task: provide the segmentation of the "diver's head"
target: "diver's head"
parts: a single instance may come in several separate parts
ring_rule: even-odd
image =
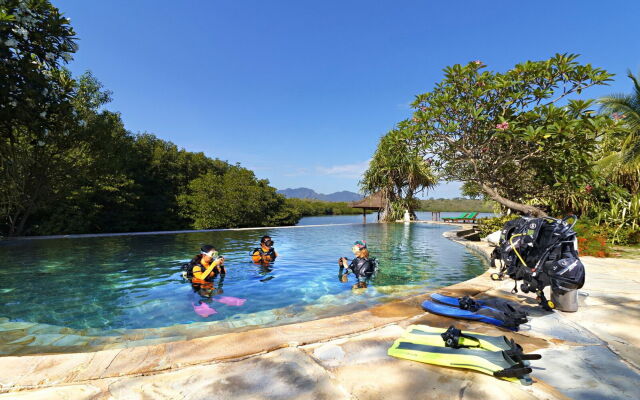
[[[274,243],[270,236],[266,235],[262,237],[260,241],[261,245],[263,245],[269,248],[271,248],[272,247]]]
[[[353,244],[352,248],[352,252],[358,257],[368,257],[368,252],[367,248],[366,241],[362,240],[364,241],[357,241]]]
[[[209,259],[213,259],[217,258],[218,254],[217,250],[212,246],[210,245],[206,245],[201,248],[201,253],[203,257],[203,258],[208,257],[207,262]]]

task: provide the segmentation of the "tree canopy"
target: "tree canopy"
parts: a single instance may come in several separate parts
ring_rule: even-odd
[[[48,0],[4,0],[0,5],[0,235],[24,235],[172,230],[196,228],[217,228],[295,224],[303,214],[297,204],[288,202],[265,180],[257,179],[252,172],[240,166],[209,157],[200,152],[189,152],[150,133],[135,134],[126,130],[119,113],[105,109],[112,95],[90,72],[74,78],[64,67],[77,49],[75,34],[68,20]]]
[[[444,80],[437,84],[433,91],[417,96],[413,106],[415,110],[413,121],[417,127],[418,140],[424,143],[424,155],[444,179],[466,182],[468,192],[483,193],[505,207],[523,213],[534,215],[545,215],[545,211],[536,205],[543,204],[560,209],[554,211],[568,211],[575,207],[573,196],[592,181],[593,159],[591,155],[598,140],[612,128],[612,120],[606,116],[595,113],[592,107],[593,101],[570,98],[591,87],[608,83],[612,75],[601,69],[577,63],[577,55],[559,54],[545,61],[526,61],[503,73],[488,71],[481,61],[446,68]]]
[[[375,193],[381,191],[384,199],[384,208],[381,212],[381,219],[387,221],[393,221],[401,218],[406,209],[415,217],[415,211],[420,205],[415,197],[417,193],[436,184],[437,178],[430,167],[429,162],[422,155],[420,146],[422,139],[415,134],[414,126],[407,121],[403,121],[394,129],[381,138],[377,148],[367,170],[364,174],[361,183],[361,187],[365,193]]]

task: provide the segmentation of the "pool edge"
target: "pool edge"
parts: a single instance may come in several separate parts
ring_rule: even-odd
[[[218,335],[145,346],[80,353],[43,354],[0,357],[0,393],[79,383],[108,378],[153,374],[195,365],[242,359],[287,347],[295,347],[342,338],[374,330],[424,314],[419,304],[429,296],[431,291],[379,305],[358,312],[303,322]],[[476,295],[495,288],[497,284],[490,280],[488,270],[474,278],[441,288],[437,290],[458,294]],[[463,225],[449,225],[455,229],[442,233],[445,237],[470,249],[475,253],[488,259],[490,246],[459,239],[454,233]]]

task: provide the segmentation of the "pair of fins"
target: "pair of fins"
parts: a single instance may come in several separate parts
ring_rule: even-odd
[[[515,331],[518,331],[519,325],[528,322],[527,313],[519,309],[507,300],[496,298],[481,300],[474,300],[468,296],[457,298],[434,293],[430,295],[434,301],[423,301],[422,306],[425,310],[435,314],[457,318],[484,322]]]
[[[533,379],[528,375],[532,372],[529,361],[541,359],[541,354],[524,354],[521,346],[514,341],[503,336],[499,337],[470,332],[461,331],[452,326],[448,329],[435,328],[423,325],[411,325],[401,337],[397,339],[388,351],[388,355],[395,357],[441,366],[475,370],[505,380],[513,382],[519,382],[524,385],[530,385]]]

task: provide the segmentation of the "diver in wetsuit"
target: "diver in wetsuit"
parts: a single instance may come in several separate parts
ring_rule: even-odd
[[[254,249],[252,253],[252,261],[257,264],[267,264],[273,262],[278,256],[278,254],[273,247],[274,243],[270,236],[266,235],[261,238],[260,243],[260,247]]]
[[[353,273],[357,279],[357,283],[352,286],[352,289],[363,288],[367,288],[367,283],[375,273],[376,269],[376,263],[375,258],[370,257],[365,241],[356,241],[352,247],[352,251],[356,257],[349,263],[348,259],[344,257],[340,258],[338,262],[340,267],[339,274],[339,278],[343,284],[347,282],[349,273]]]
[[[214,294],[214,286],[213,282],[216,277],[221,276],[218,285],[218,290],[220,290],[226,274],[226,269],[224,265],[224,257],[220,256],[214,247],[210,245],[206,245],[201,248],[201,253],[193,258],[190,263],[186,264],[183,268],[186,272],[183,272],[183,277],[191,282],[194,291],[205,297],[209,297]]]

